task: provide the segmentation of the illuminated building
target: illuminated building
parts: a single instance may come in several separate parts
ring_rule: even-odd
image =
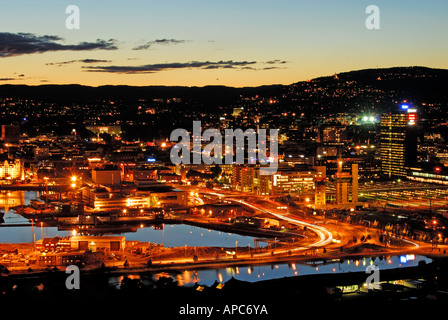
[[[346,139],[347,135],[345,126],[329,126],[319,130],[318,134],[318,141],[321,142],[329,142],[340,143]]]
[[[317,174],[315,180],[315,205],[319,206],[320,205],[325,205],[326,203],[326,167],[324,166],[317,166],[313,168],[317,171]]]
[[[336,193],[336,205],[344,206],[350,204],[356,205],[358,201],[358,164],[352,164],[352,172],[343,172],[342,169],[343,162],[338,160],[338,169],[335,175]],[[351,193],[349,188],[351,185]],[[350,200],[350,194],[351,196],[351,203]]]
[[[24,177],[24,171],[22,163],[20,159],[10,160],[9,159],[1,162],[0,163],[0,179],[2,180],[6,180],[23,179]]]
[[[138,167],[140,168],[135,168],[132,172],[132,181],[137,184],[142,184],[148,182],[152,182],[157,180],[157,170],[158,169],[154,168]]]
[[[283,170],[279,169],[275,175],[269,176],[271,188],[269,194],[276,195],[280,194],[297,193],[305,193],[314,192],[316,172],[314,169],[308,169],[306,170],[301,170],[287,169]]]
[[[114,166],[106,166],[102,168],[96,168],[92,170],[92,179],[94,183],[101,185],[110,185],[114,186],[121,185],[121,170]]]
[[[188,199],[187,192],[162,185],[163,186],[149,186],[125,187],[116,189],[101,187],[95,188],[85,187],[81,189],[83,202],[88,206],[97,210],[102,210],[134,208],[148,208],[165,206],[170,207],[183,206],[187,205]]]
[[[256,166],[252,165],[233,165],[232,179],[231,180],[233,189],[244,192],[255,192],[255,178],[256,172],[260,169]]]
[[[239,116],[244,110],[244,108],[242,107],[234,107],[233,109],[232,116],[235,117]]]
[[[338,161],[338,169],[335,175],[336,191],[336,204],[339,205],[344,205],[349,203],[349,199],[348,186],[350,182],[351,178],[350,173],[346,172],[342,172],[342,161]]]
[[[314,193],[315,183],[315,179],[318,173],[314,168],[310,168],[307,166],[299,167],[285,166],[279,167],[276,173],[272,175],[261,175],[259,165],[235,165],[233,169],[232,180],[232,186],[234,190],[265,195],[276,195],[294,193],[298,194],[305,193]]]
[[[35,147],[34,150],[34,159],[38,161],[42,160],[47,159],[50,157],[50,151],[49,147]]]
[[[106,133],[111,135],[113,136],[122,134],[121,126],[118,126],[110,125],[108,126],[86,126],[86,129],[98,135],[102,133]]]
[[[351,191],[352,197],[352,203],[357,204],[358,200],[358,164],[352,164],[352,193]]]
[[[126,245],[126,240],[124,236],[73,236],[69,238],[70,246],[70,250],[75,250],[82,251],[89,250],[93,252],[98,251],[103,251],[107,252],[112,251],[119,251],[124,249]]]
[[[417,153],[417,120],[416,109],[410,107],[404,103],[399,111],[383,114],[380,123],[380,157],[382,174],[389,177],[398,176],[406,176],[406,171],[405,166],[412,164],[416,161]]]
[[[419,167],[411,167],[407,175],[407,179],[421,182],[448,185],[448,175],[444,168],[440,166],[436,166],[430,170]]]

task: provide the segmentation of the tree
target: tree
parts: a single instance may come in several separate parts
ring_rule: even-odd
[[[209,170],[211,171],[213,175],[211,176],[214,178],[218,177],[221,173],[222,171],[221,167],[219,165],[215,164],[216,165]]]
[[[112,137],[109,133],[103,132],[99,134],[99,136],[105,143],[109,145],[109,143],[110,145],[112,141]]]
[[[143,283],[141,279],[140,278],[136,278],[132,279],[127,276],[125,276],[121,282],[120,287],[121,290],[132,291],[139,289],[140,289],[143,287]]]
[[[5,274],[5,275],[9,274],[9,271],[7,267],[3,265],[0,265],[0,274]]]

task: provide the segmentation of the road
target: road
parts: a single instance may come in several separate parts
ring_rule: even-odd
[[[175,257],[159,259],[153,259],[153,267],[163,267],[174,268],[180,265],[184,267],[214,267],[218,265],[229,265],[245,263],[262,263],[292,259],[306,259],[315,258],[332,259],[353,256],[382,254],[399,254],[408,253],[423,254],[431,252],[436,253],[430,244],[422,244],[405,239],[401,239],[387,246],[378,239],[382,233],[380,230],[359,225],[347,223],[321,216],[311,214],[299,209],[290,207],[267,197],[238,192],[212,190],[203,188],[182,186],[185,191],[194,191],[193,197],[197,203],[214,203],[219,200],[237,203],[258,212],[289,223],[298,226],[300,230],[292,230],[288,232],[292,238],[300,239],[293,242],[282,241],[280,245],[271,247],[257,252],[245,250],[237,250],[236,257],[222,255],[218,258],[214,256],[198,256],[198,260],[194,262],[192,256]],[[145,266],[148,258],[134,256],[130,254],[127,258],[132,266]],[[303,233],[306,226],[306,235]],[[442,252],[445,248],[440,247]]]
[[[216,191],[204,188],[195,188],[199,194],[218,197],[219,199],[241,204],[250,208],[301,227],[306,227],[317,235],[312,242],[307,242],[302,239],[302,246],[297,246],[295,250],[303,250],[313,248],[325,248],[330,250],[334,250],[343,247],[344,249],[351,248],[367,243],[379,246],[384,248],[384,244],[378,240],[381,233],[378,229],[346,223],[316,215],[312,215],[302,210],[287,206],[283,203],[278,202],[267,197],[247,193],[222,190]],[[405,239],[401,239],[401,244],[398,249],[404,249],[404,247],[411,249],[417,249],[420,245],[419,243]],[[388,250],[395,250],[398,246],[392,246]]]

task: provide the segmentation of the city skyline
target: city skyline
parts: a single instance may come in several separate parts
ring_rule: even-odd
[[[313,311],[347,316],[365,306],[386,305],[387,312],[415,312],[415,306],[443,306],[448,297],[448,84],[447,1],[359,0],[263,0],[85,1],[20,0],[0,3],[0,301],[23,314],[23,307],[35,314],[64,314],[89,304],[104,317],[123,309],[128,315],[143,307],[150,316],[163,314],[170,319],[192,315],[267,315],[274,318]]]
[[[443,16],[448,6],[444,1],[433,1],[429,7],[420,1],[396,2],[378,1],[374,4],[380,9],[380,30],[366,29],[366,9],[371,3],[364,1],[315,2],[291,1],[271,2],[267,1],[195,2],[177,1],[173,4],[148,1],[141,3],[63,1],[55,5],[47,1],[20,1],[20,5],[0,4],[0,65],[2,69],[0,84],[78,84],[94,86],[107,85],[178,85],[191,86],[222,85],[239,87],[278,84],[289,84],[331,74],[362,69],[401,66],[422,66],[436,68],[448,68],[445,57],[448,51],[443,32],[448,25]],[[71,15],[65,12],[69,5],[79,6],[80,29],[67,30],[66,19]]]

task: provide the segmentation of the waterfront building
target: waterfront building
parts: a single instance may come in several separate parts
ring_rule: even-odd
[[[171,207],[177,207],[186,206],[188,202],[188,195],[186,191],[176,189],[163,185],[140,185],[138,186],[132,186],[116,188],[106,187],[85,187],[81,189],[82,199],[86,206],[99,210],[103,210],[135,208]]]
[[[23,179],[24,177],[24,170],[22,162],[20,159],[10,160],[12,159],[7,159],[1,162],[0,163],[0,180],[6,180]]]
[[[93,252],[98,251],[104,251],[104,252],[125,250],[126,242],[126,238],[123,236],[73,236],[69,238],[70,245],[70,249],[76,251],[84,251],[88,250]]]
[[[64,251],[62,252],[75,251],[84,251],[88,250],[93,251],[119,251],[125,248],[126,244],[125,236],[72,236],[70,237],[58,237],[39,239],[35,243],[36,250],[43,252],[57,252]]]

